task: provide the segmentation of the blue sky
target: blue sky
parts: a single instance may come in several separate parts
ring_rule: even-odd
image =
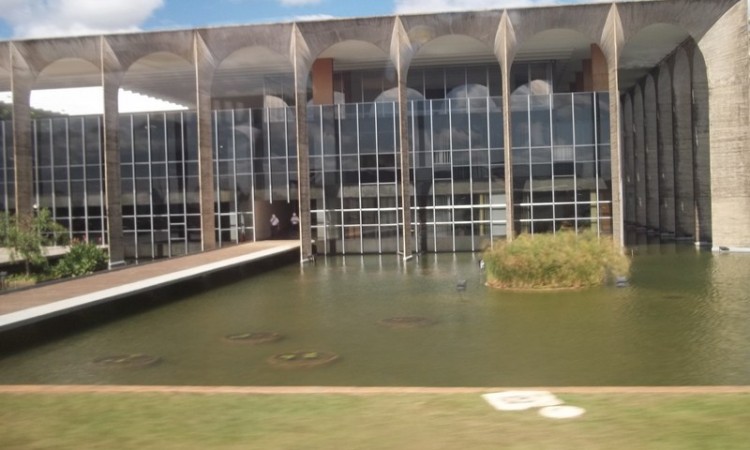
[[[114,32],[187,28],[194,27],[310,19],[332,17],[350,17],[453,10],[482,9],[572,3],[589,3],[608,0],[0,0],[0,39],[20,39],[24,38],[95,34]]]

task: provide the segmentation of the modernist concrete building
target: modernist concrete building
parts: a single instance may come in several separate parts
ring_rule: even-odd
[[[71,230],[71,235],[107,243],[113,266],[129,260],[173,256],[271,236],[269,217],[276,213],[284,230],[293,211],[299,214],[303,261],[314,253],[402,253],[475,250],[521,233],[554,232],[562,228],[593,229],[624,244],[626,226],[649,233],[734,249],[750,249],[750,180],[747,9],[746,0],[665,0],[222,27],[191,30],[0,42],[0,89],[13,97],[0,131],[0,209],[21,214],[33,214],[34,207],[51,208],[55,218]],[[99,87],[101,113],[82,116],[48,114],[33,107],[33,96],[52,88]],[[178,111],[125,113],[117,101],[122,89],[183,105]]]

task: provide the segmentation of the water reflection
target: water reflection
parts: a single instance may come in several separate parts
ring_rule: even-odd
[[[710,254],[689,246],[633,247],[634,261],[632,281],[628,288],[606,287],[581,291],[542,293],[496,291],[485,287],[476,254],[427,254],[406,263],[396,256],[352,256],[321,259],[305,267],[290,266],[205,293],[18,354],[0,360],[0,383],[87,383],[231,385],[371,385],[476,386],[587,385],[667,385],[746,384],[750,381],[749,281],[745,271],[750,255]],[[266,363],[273,354],[307,350],[337,353],[341,358],[330,366],[301,370],[280,369]],[[131,370],[102,370],[90,362],[101,356],[141,353],[162,357],[161,365]],[[238,345],[223,338],[229,333],[272,332],[283,334],[285,339],[266,345]],[[424,317],[431,325],[420,327],[382,327],[381,320],[395,317]],[[465,280],[465,289],[457,289],[457,282]]]

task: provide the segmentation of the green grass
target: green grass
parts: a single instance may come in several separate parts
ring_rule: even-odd
[[[560,396],[566,403],[587,408],[587,414],[578,419],[557,421],[540,417],[536,411],[496,412],[476,394],[387,394],[362,396],[330,394],[306,395],[168,394],[93,394],[0,394],[0,448],[9,449],[335,449],[705,449],[746,449],[750,440],[750,394],[581,394]]]
[[[576,233],[572,231],[560,231],[554,234],[521,235],[510,242],[501,242],[484,252],[483,258],[486,264],[489,284],[496,287],[512,289],[543,289],[582,288],[600,285],[617,276],[628,276],[630,261],[612,241],[610,237],[599,237],[592,232]]]

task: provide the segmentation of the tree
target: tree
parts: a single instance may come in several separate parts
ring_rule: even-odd
[[[67,244],[68,238],[67,230],[52,219],[50,211],[46,209],[42,209],[32,216],[14,216],[4,212],[0,214],[0,246],[7,248],[13,261],[20,259],[24,261],[25,271],[28,276],[32,267],[46,269],[48,263],[45,256],[46,246]]]

